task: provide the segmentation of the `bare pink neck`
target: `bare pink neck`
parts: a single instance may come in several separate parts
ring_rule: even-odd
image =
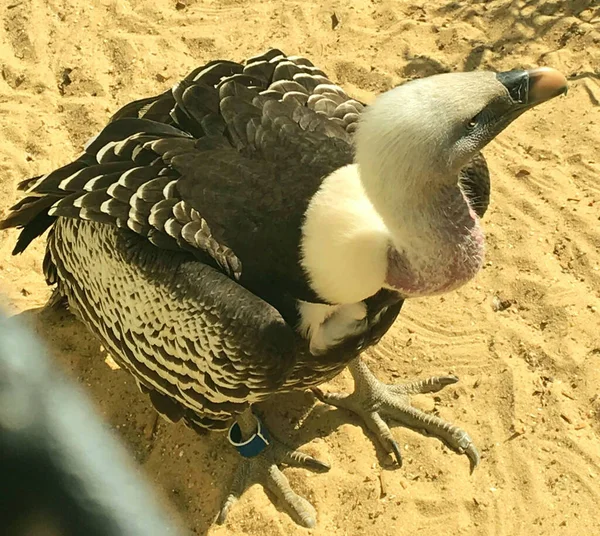
[[[479,219],[470,206],[462,191],[455,187],[449,187],[439,191],[415,221],[420,222],[420,227],[411,239],[403,242],[401,237],[396,244],[391,244],[388,253],[388,263],[386,283],[406,297],[413,297],[439,294],[450,291],[461,286],[474,277],[482,265],[484,249],[484,238],[479,223]]]

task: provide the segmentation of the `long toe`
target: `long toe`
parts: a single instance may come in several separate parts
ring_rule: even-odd
[[[360,416],[362,416],[367,426],[374,434],[386,452],[387,452],[393,456],[400,467],[402,466],[402,456],[398,442],[395,440],[389,427],[379,414],[378,412],[365,412]]]
[[[280,456],[282,462],[288,465],[296,467],[300,467],[319,472],[326,472],[331,468],[330,465],[315,458],[301,451],[285,447],[284,448]]]
[[[479,454],[468,433],[461,428],[446,421],[434,415],[422,411],[404,402],[397,404],[388,404],[381,408],[381,412],[387,417],[407,427],[425,434],[439,439],[456,452],[467,455],[470,461],[471,472],[477,467],[480,458]]]
[[[276,465],[271,465],[268,469],[268,478],[265,484],[269,490],[274,493],[294,520],[299,524],[307,528],[313,528],[316,524],[316,511],[312,505],[305,499],[293,491],[286,476],[280,470]]]
[[[243,459],[237,468],[234,476],[230,491],[221,508],[216,521],[219,524],[223,524],[232,508],[244,492],[252,482],[251,481],[254,472],[252,463],[247,463],[247,459]]]
[[[456,383],[460,380],[455,376],[435,376],[429,378],[415,381],[405,384],[391,385],[390,388],[395,393],[408,395],[415,394],[423,394],[441,391],[445,387]]]
[[[358,409],[354,403],[354,399],[353,395],[344,394],[340,393],[328,393],[323,391],[319,388],[312,388],[311,390],[318,400],[326,404],[331,405],[335,407],[347,409],[354,411]]]
[[[271,438],[269,446],[256,456],[242,458],[235,474],[229,494],[225,500],[216,520],[218,524],[223,524],[226,520],[229,513],[247,488],[256,483],[260,484],[274,494],[280,504],[298,524],[311,529],[316,523],[316,512],[313,506],[305,499],[296,493],[291,487],[288,480],[279,468],[279,464],[310,469],[319,472],[327,471],[330,467],[328,464],[300,451],[293,449],[276,439]]]

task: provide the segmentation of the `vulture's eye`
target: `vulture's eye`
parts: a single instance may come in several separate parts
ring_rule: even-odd
[[[466,124],[466,128],[469,132],[470,131],[474,130],[480,123],[482,118],[483,112],[483,111],[477,114],[469,120]]]

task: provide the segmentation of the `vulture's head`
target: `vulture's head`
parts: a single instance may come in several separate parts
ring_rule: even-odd
[[[513,121],[526,110],[566,92],[567,80],[561,73],[548,67],[529,70],[518,70],[499,73],[480,71],[440,74],[406,83],[383,94],[363,113],[357,134],[357,161],[368,192],[376,188],[376,184],[391,180],[397,188],[399,177],[403,187],[419,189],[419,185],[429,187],[445,183],[456,183],[459,170],[480,150]]]

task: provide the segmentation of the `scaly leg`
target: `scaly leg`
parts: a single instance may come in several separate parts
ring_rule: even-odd
[[[448,385],[456,383],[459,379],[454,376],[433,377],[405,384],[395,385],[385,384],[376,378],[361,359],[357,358],[348,366],[355,382],[355,391],[351,394],[325,393],[319,389],[312,390],[322,402],[352,411],[362,417],[368,427],[376,436],[386,451],[394,454],[398,464],[402,466],[402,461],[400,449],[384,419],[388,418],[397,421],[405,426],[439,438],[451,448],[462,454],[466,454],[470,461],[471,473],[480,462],[480,455],[468,434],[462,429],[447,422],[436,416],[421,411],[410,404],[410,395],[415,394],[436,392]]]
[[[216,522],[223,524],[230,510],[247,488],[256,483],[260,483],[274,494],[285,507],[293,519],[304,527],[311,528],[316,525],[316,511],[308,501],[293,491],[288,480],[278,467],[282,463],[291,466],[302,467],[319,471],[329,471],[329,465],[299,451],[293,449],[278,440],[271,437],[250,408],[237,417],[236,423],[230,431],[230,442],[236,446],[243,457],[234,477],[230,492],[223,505]]]

